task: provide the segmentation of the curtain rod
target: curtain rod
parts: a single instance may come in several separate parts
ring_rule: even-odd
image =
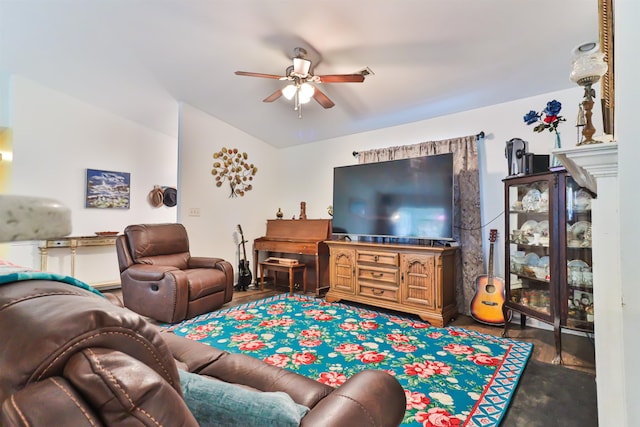
[[[485,137],[485,133],[484,131],[480,131],[477,135],[476,133],[476,140],[477,140],[481,139]],[[352,154],[355,158],[356,157],[359,155],[359,152],[355,151],[353,151]]]

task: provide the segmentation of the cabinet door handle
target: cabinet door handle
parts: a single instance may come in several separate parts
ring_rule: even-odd
[[[379,257],[378,255],[374,255],[374,261],[377,263],[379,261]]]
[[[373,294],[378,296],[383,294],[384,292],[384,290],[373,289],[372,292]]]
[[[378,278],[383,277],[384,274],[382,273],[371,272],[371,276],[375,278]]]

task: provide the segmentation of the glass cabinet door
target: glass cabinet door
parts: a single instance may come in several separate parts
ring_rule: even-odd
[[[591,220],[591,210],[592,194],[587,190],[578,186],[568,174],[565,178],[566,198],[565,202],[566,210],[566,284],[562,297],[567,304],[562,304],[562,324],[567,327],[592,332],[593,328],[593,290]]]
[[[507,296],[508,305],[524,313],[550,322],[554,316],[553,279],[553,269],[550,249],[553,245],[550,224],[553,200],[550,196],[550,186],[554,181],[545,177],[537,179],[526,179],[514,180],[507,185],[506,192],[508,211],[507,223],[508,241],[507,251],[509,258],[508,272],[509,276]]]

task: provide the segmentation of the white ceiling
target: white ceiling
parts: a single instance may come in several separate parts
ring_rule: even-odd
[[[569,77],[572,50],[579,44],[598,39],[597,0],[139,0],[0,0],[0,69],[26,77],[170,135],[177,135],[179,102],[184,102],[279,148],[416,121],[572,87]],[[314,101],[304,106],[299,120],[291,102],[282,98],[271,104],[261,100],[287,83],[282,81],[233,75],[236,70],[283,75],[297,46],[306,48],[317,75],[359,72],[367,66],[376,74],[368,76],[364,83],[325,83],[318,87],[337,104],[327,111]]]

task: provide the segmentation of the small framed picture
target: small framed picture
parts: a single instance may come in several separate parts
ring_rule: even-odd
[[[86,174],[86,188],[85,207],[90,208],[113,209],[130,209],[130,173],[99,170],[91,169],[87,169]]]

